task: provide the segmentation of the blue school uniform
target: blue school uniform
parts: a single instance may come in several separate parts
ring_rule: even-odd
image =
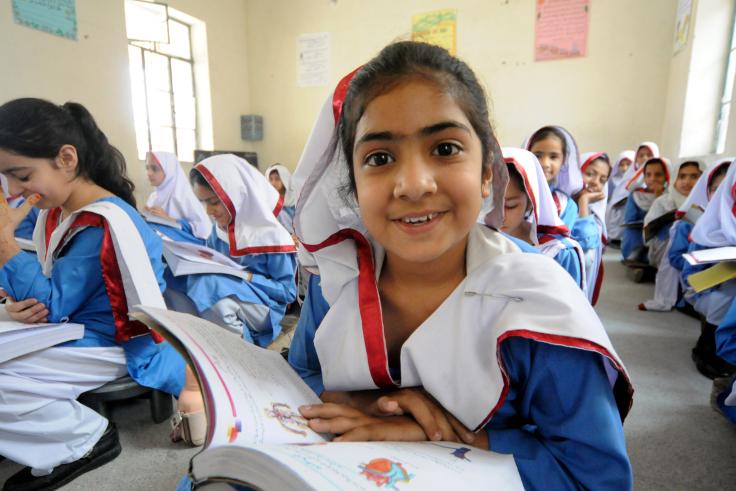
[[[277,216],[277,219],[282,226],[291,234],[294,234],[293,220],[295,213],[295,206],[288,207],[284,206],[282,208]]]
[[[678,220],[673,224],[674,230],[672,235],[670,248],[668,254],[668,258],[671,265],[680,272],[682,272],[686,263],[683,254],[687,252],[690,245],[689,237],[693,227],[691,223],[685,220]]]
[[[287,305],[296,300],[296,286],[295,279],[296,259],[294,253],[275,253],[253,254],[242,256],[229,256],[229,244],[218,237],[213,226],[213,232],[204,244],[229,257],[253,274],[249,282],[233,276],[216,274],[190,275],[186,277],[186,294],[192,301],[200,314],[206,311],[222,299],[230,296],[244,302],[268,306],[270,324],[266,330],[256,333],[248,329],[243,330],[244,339],[262,346],[267,346],[278,336],[281,330],[280,323],[283,318]]]
[[[577,204],[572,198],[562,191],[557,189],[551,189],[553,198],[558,208],[558,214],[565,225],[567,226],[568,230],[572,230],[573,228],[579,212]],[[566,198],[567,199],[563,210],[560,203]],[[564,196],[561,200],[560,195]]]
[[[604,489],[632,489],[632,471],[627,455],[622,427],[611,423],[620,417],[601,357],[595,353],[553,345],[522,338],[510,338],[501,345],[501,353],[509,380],[509,393],[502,406],[485,427],[492,451],[513,455],[525,488],[531,490]],[[289,354],[289,363],[318,396],[324,391],[320,364],[314,345],[316,330],[330,307],[322,296],[319,276],[313,275],[309,281],[309,288]],[[547,438],[547,431],[551,428],[565,438]]]
[[[27,216],[23,219],[16,229],[15,232],[15,236],[23,239],[32,240],[33,233],[35,226],[37,220],[39,215],[39,210],[35,207],[30,210]]]
[[[177,219],[177,223],[181,225],[181,229],[174,227],[157,223],[146,222],[153,230],[158,232],[175,241],[179,242],[192,243],[198,245],[204,245],[205,241],[204,239],[200,239],[193,235],[193,231],[189,222],[182,219]]]
[[[572,238],[579,243],[584,252],[602,247],[602,239],[601,230],[597,222],[595,215],[590,214],[587,216],[577,218],[571,231]]]
[[[35,255],[24,252],[18,253],[0,269],[0,285],[15,299],[35,298],[48,308],[48,321],[56,323],[66,320],[85,325],[84,338],[59,345],[66,347],[101,347],[120,346],[124,349],[129,375],[139,384],[178,395],[184,384],[184,361],[168,342],[157,344],[150,335],[139,336],[122,343],[115,341],[116,330],[111,306],[102,270],[100,253],[104,236],[104,229],[94,226],[88,226],[75,234],[59,253],[52,270],[51,279],[43,275],[41,266]],[[142,238],[161,290],[167,288],[163,278],[164,267],[161,258],[162,250],[161,241],[147,225],[137,211],[118,197],[107,197],[100,200],[111,203],[123,209],[131,218]]]
[[[558,251],[553,258],[573,279],[577,285],[583,288],[583,283],[582,279],[583,275],[583,266],[581,262],[581,259],[575,247],[570,240],[570,239],[561,235],[547,235],[547,237],[551,237],[561,242],[566,247]],[[540,242],[542,241],[544,236],[540,236]]]
[[[624,229],[621,247],[623,259],[643,260],[643,257],[630,257],[638,250],[643,250],[644,246],[644,240],[641,226],[632,228],[628,227]],[[624,225],[637,224],[643,224],[646,212],[637,205],[635,199],[631,198],[627,200],[624,215]]]

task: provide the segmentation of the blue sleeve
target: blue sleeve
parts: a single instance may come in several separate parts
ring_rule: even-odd
[[[582,276],[580,259],[575,249],[571,248],[566,248],[557,253],[557,254],[553,259],[564,268],[570,275],[573,278],[577,285],[581,285]]]
[[[296,265],[295,254],[287,254],[280,253],[276,254],[267,254],[267,264],[268,276],[252,272],[251,282],[272,299],[277,302],[285,305],[293,302],[296,298],[296,290],[295,271]]]
[[[721,323],[717,328],[715,335],[716,343],[717,355],[729,363],[736,365],[736,299],[731,305]]]
[[[568,197],[567,204],[560,217],[569,230],[572,230],[576,221],[578,217],[578,207],[576,202],[570,197]]]
[[[636,204],[635,200],[631,196],[627,201],[625,208],[624,217],[624,223],[626,224],[643,223],[643,221],[645,214]]]
[[[675,223],[675,229],[672,238],[670,248],[668,254],[668,258],[671,265],[676,269],[681,272],[683,271],[686,261],[682,255],[687,252],[690,245],[689,239],[689,235],[692,229],[692,225],[686,221],[680,220]]]
[[[31,240],[37,219],[39,214],[39,210],[35,207],[30,210],[28,215],[23,219],[16,229],[14,236],[26,239]]]
[[[689,283],[687,280],[690,275],[697,273],[706,269],[709,267],[713,266],[713,264],[698,265],[692,265],[683,258],[683,266],[681,276],[685,283],[689,285]],[[705,249],[704,247],[699,245],[696,243],[690,243],[686,252],[691,252],[703,249]],[[700,292],[701,294],[705,292]]]
[[[90,292],[96,292],[103,288],[103,277],[101,273],[100,252],[104,230],[98,227],[89,227],[78,232],[64,250],[64,254],[55,261],[50,279],[43,275],[40,264],[35,255],[24,252],[20,252],[4,265],[2,270],[5,274],[0,276],[2,286],[10,296],[18,300],[34,298],[45,305],[49,311],[48,322],[59,322],[65,317],[69,317],[86,304]]]
[[[521,338],[512,338],[503,343],[501,350],[511,389],[505,403],[486,427],[491,451],[513,455],[526,490],[556,490],[601,489],[630,490],[633,484],[632,470],[627,454],[620,414],[600,355],[587,351],[552,345]]]
[[[595,249],[601,246],[601,231],[593,214],[589,214],[588,216],[577,218],[572,229],[572,238],[577,241],[585,252]]]
[[[329,306],[322,295],[319,275],[312,275],[309,280],[307,294],[303,304],[300,317],[294,333],[289,352],[288,361],[292,367],[317,395],[321,395],[324,389],[321,373],[321,368],[314,344],[316,330],[329,309]]]

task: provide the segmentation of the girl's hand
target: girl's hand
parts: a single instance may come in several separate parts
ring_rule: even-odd
[[[382,417],[382,418],[370,416],[355,408],[344,404],[327,403],[322,405],[304,406],[299,408],[302,415],[307,418],[310,428],[317,432],[324,433],[331,433],[340,435],[332,441],[423,441],[427,439],[425,432],[417,422],[408,417],[400,416]]]
[[[588,198],[588,203],[594,203],[599,201],[605,198],[605,193],[603,192],[596,192],[584,191]]]
[[[153,215],[172,221],[175,221],[175,219],[166,213],[166,211],[162,208],[158,206],[154,206],[152,207],[145,207],[145,210]]]
[[[26,323],[43,323],[47,322],[47,317],[49,313],[44,304],[33,298],[31,298],[15,302],[11,297],[8,297],[8,302],[5,304],[6,310],[11,319],[17,322]]]
[[[16,228],[28,214],[33,206],[42,198],[37,194],[32,195],[26,199],[22,205],[17,208],[11,208],[8,204],[6,198],[0,192],[0,266],[4,265],[9,260],[21,250],[14,238]]]

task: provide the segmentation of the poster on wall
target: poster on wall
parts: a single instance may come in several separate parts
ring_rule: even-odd
[[[590,0],[536,0],[535,36],[535,61],[541,61],[554,60],[587,56],[587,46],[589,23]]]
[[[298,36],[297,43],[298,56],[297,63],[297,83],[298,87],[316,87],[328,85],[330,80],[330,33],[309,33]]]
[[[674,46],[674,54],[676,54],[686,46],[688,39],[691,20],[692,0],[679,0],[678,5],[676,22]]]
[[[424,42],[442,47],[448,50],[452,55],[456,55],[456,28],[457,10],[445,9],[416,15],[412,17],[411,41]]]
[[[54,35],[73,40],[77,40],[77,22],[75,0],[12,0],[12,10],[15,23],[46,32]]]

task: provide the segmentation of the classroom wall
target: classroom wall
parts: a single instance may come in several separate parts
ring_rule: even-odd
[[[81,102],[90,110],[111,142],[122,151],[128,163],[130,174],[137,186],[136,195],[139,201],[143,201],[150,191],[142,163],[138,160],[134,133],[123,0],[76,0],[79,40],[72,41],[15,24],[12,17],[11,0],[0,0],[0,49],[3,75],[0,79],[0,102],[27,96],[46,98],[58,103],[70,100]],[[169,0],[169,5],[206,23],[211,92],[212,120],[215,149],[244,150],[249,147],[240,138],[239,115],[247,113],[249,102],[245,27],[246,17],[244,0]]]
[[[265,139],[254,145],[262,162],[280,161],[291,168],[295,166],[319,108],[340,77],[369,59],[390,41],[409,37],[412,15],[440,8],[455,8],[458,12],[458,55],[467,61],[483,81],[491,96],[493,117],[502,145],[518,146],[531,131],[549,122],[564,125],[572,131],[583,151],[604,150],[615,153],[625,148],[632,148],[642,140],[661,140],[672,53],[674,25],[677,3],[673,0],[596,0],[591,2],[591,16],[587,57],[560,61],[533,62],[535,1],[531,0],[447,0],[442,2],[377,0],[366,2],[358,0],[300,0],[280,1],[246,0],[249,77],[252,113],[264,115]],[[297,36],[313,32],[331,32],[331,87],[301,88],[296,85]]]

